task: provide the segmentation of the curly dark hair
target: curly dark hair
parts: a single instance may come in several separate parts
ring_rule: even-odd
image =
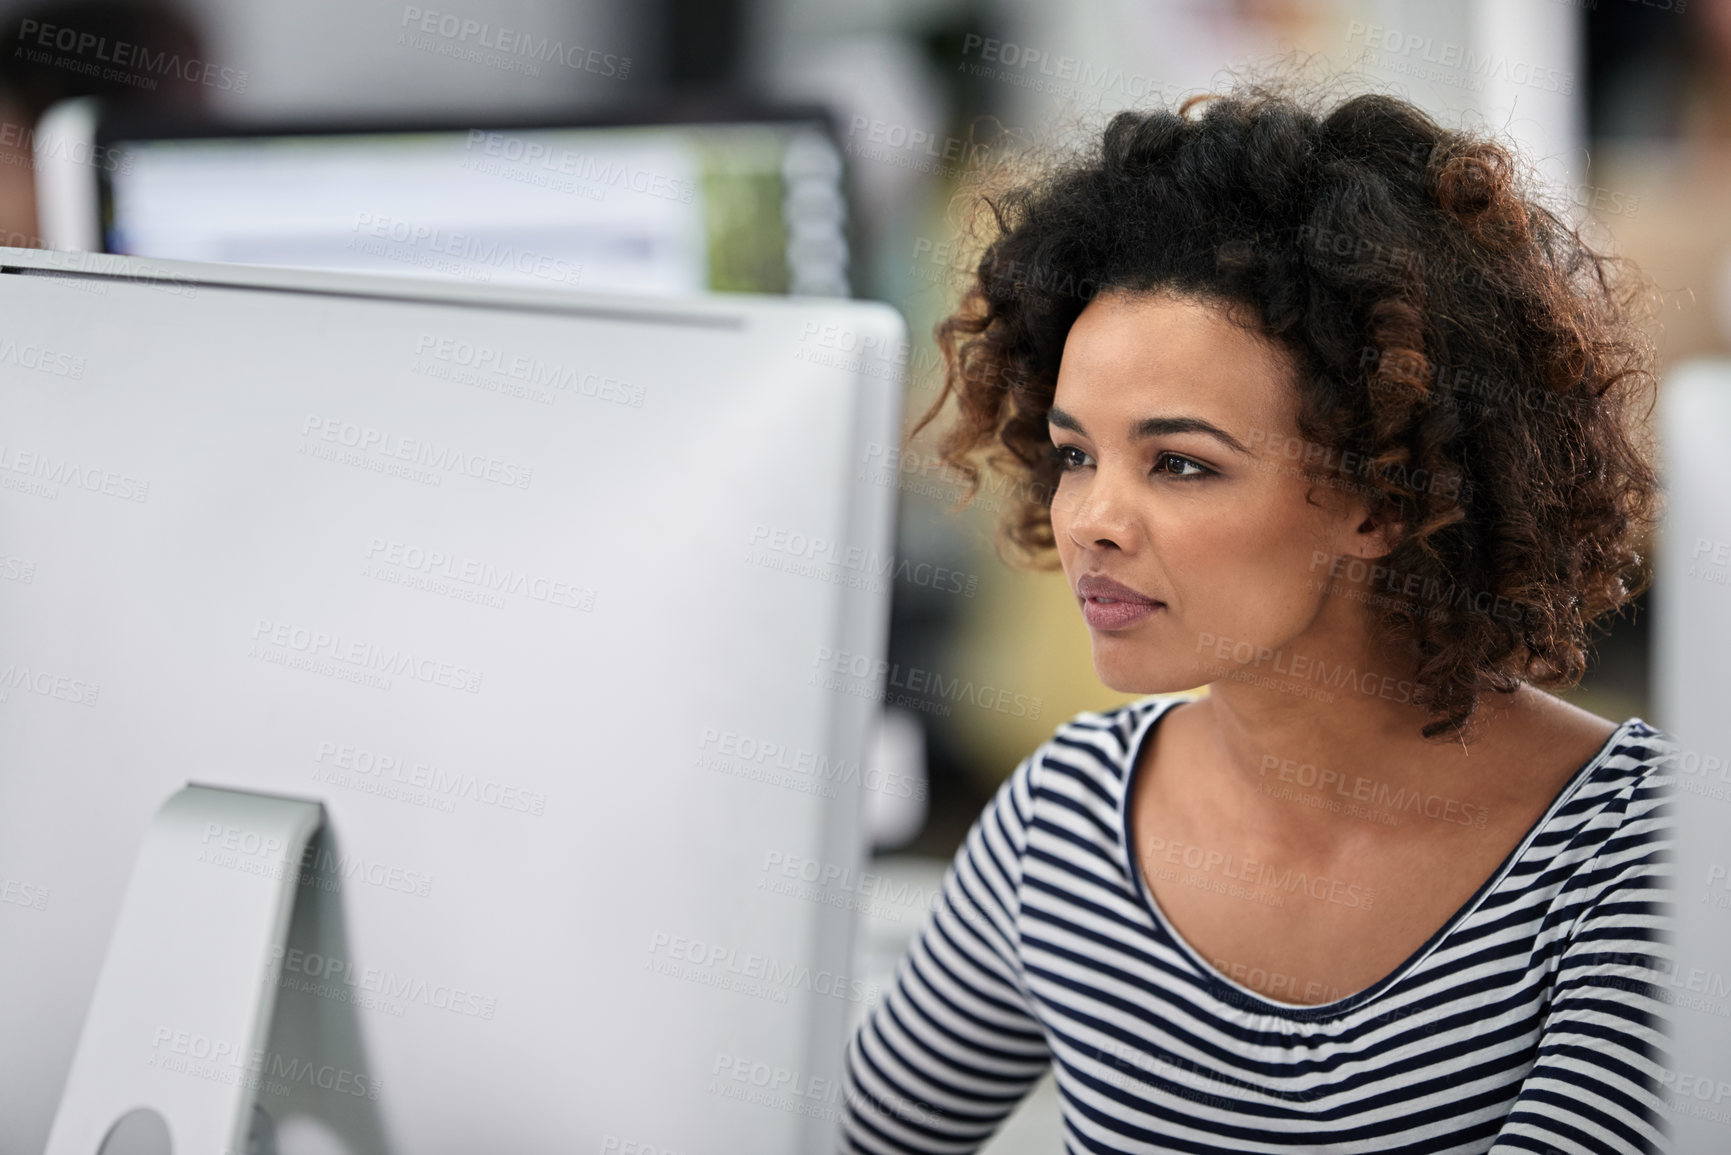
[[[955,395],[960,413],[936,448],[967,484],[962,507],[980,491],[977,455],[1013,482],[1017,496],[997,530],[1033,569],[1057,569],[1049,503],[1059,475],[1046,425],[1067,332],[1088,301],[1102,291],[1171,292],[1217,303],[1289,352],[1298,368],[1304,474],[1363,494],[1374,518],[1396,526],[1394,550],[1378,564],[1431,597],[1378,598],[1372,627],[1411,653],[1417,668],[1413,701],[1430,716],[1423,737],[1464,737],[1484,691],[1577,684],[1586,668],[1589,626],[1645,590],[1652,576],[1641,553],[1656,518],[1658,480],[1631,417],[1637,399],[1652,401],[1651,343],[1641,333],[1636,307],[1649,291],[1628,263],[1595,250],[1564,217],[1546,207],[1511,149],[1484,135],[1446,129],[1409,102],[1385,95],[1355,95],[1328,108],[1276,88],[1245,86],[1232,94],[1192,97],[1176,110],[1117,113],[1094,148],[977,202],[989,233],[958,307],[935,328],[944,368],[941,393],[910,433],[911,441]]]

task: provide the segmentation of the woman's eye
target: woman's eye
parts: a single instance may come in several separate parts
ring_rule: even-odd
[[[1209,475],[1212,471],[1185,457],[1167,452],[1163,452],[1157,457],[1155,471],[1167,473],[1171,476],[1182,479],[1198,478]],[[1177,462],[1194,472],[1175,473],[1166,467],[1166,462]]]
[[[1052,458],[1058,469],[1062,472],[1068,472],[1085,464],[1088,456],[1074,446],[1054,446],[1052,453]]]
[[[1153,473],[1162,474],[1177,480],[1193,480],[1212,475],[1214,471],[1186,457],[1168,452],[1157,454]],[[1090,464],[1091,460],[1086,453],[1073,446],[1053,446],[1050,456],[1060,473],[1071,472]],[[1174,462],[1178,463],[1180,471],[1174,471],[1169,465]]]

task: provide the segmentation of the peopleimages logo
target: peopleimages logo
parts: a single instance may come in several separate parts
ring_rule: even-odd
[[[80,463],[65,457],[56,458],[52,453],[33,450],[26,450],[0,442],[0,474],[15,473],[47,483],[41,495],[56,499],[58,492],[53,486],[63,486],[136,502],[148,501],[149,482],[107,469]]]
[[[515,567],[506,567],[446,550],[432,549],[376,535],[370,538],[365,554],[368,563],[448,581],[490,593],[511,594],[554,606],[588,612],[593,610],[596,594],[594,589]]]
[[[56,351],[31,343],[21,344],[12,338],[0,338],[0,365],[10,364],[52,375],[82,379],[86,366],[85,359],[69,353]]]
[[[257,619],[251,632],[250,656],[277,663],[283,655],[300,655],[350,667],[353,673],[371,675],[388,690],[390,684],[379,675],[405,676],[424,683],[472,693],[480,693],[484,672],[399,646],[389,646],[354,637],[262,617]]]
[[[896,797],[926,799],[926,779],[794,746],[787,742],[706,725],[699,736],[696,765],[741,777],[762,779],[830,797],[834,796],[833,784],[862,784],[864,789]]]
[[[813,660],[813,670],[808,676],[808,684],[917,709],[929,709],[959,701],[1015,717],[1039,718],[1043,700],[987,684],[976,684],[973,680],[916,666],[893,663],[864,654],[819,647]],[[877,679],[883,679],[889,687],[908,692],[901,694],[874,690]]]
[[[336,418],[308,415],[302,425],[303,446],[299,452],[306,452],[307,446],[322,442],[331,447],[353,450],[433,470],[458,473],[476,479],[526,490],[532,481],[533,467],[417,438],[404,436]],[[443,479],[440,473],[430,473],[435,485]]]
[[[248,81],[247,72],[161,50],[154,52],[146,46],[121,40],[113,40],[77,29],[24,18],[20,21],[17,54],[36,63],[55,64],[72,70],[113,79],[125,79],[110,74],[116,70],[100,67],[106,63],[137,74],[148,74],[158,78],[168,77],[236,93],[245,93]],[[47,57],[48,50],[71,54],[57,60]]]
[[[880,993],[879,984],[753,951],[742,951],[731,945],[657,931],[652,936],[644,969],[655,973],[785,1004],[790,992],[801,992],[862,1004],[876,1003]]]
[[[587,187],[604,192],[605,188],[617,188],[652,197],[690,205],[698,188],[693,181],[657,172],[630,164],[617,157],[609,158],[555,146],[551,142],[493,131],[469,130],[465,151],[480,153],[480,157],[466,157],[459,167],[502,175],[516,168],[539,170],[546,174],[572,178],[572,184],[563,191],[579,191]],[[488,168],[485,158],[509,163],[505,168]]]
[[[536,387],[638,408],[643,408],[646,393],[645,387],[591,371],[584,371],[572,366],[546,362],[533,356],[473,342],[423,333],[417,340],[415,352],[418,357],[429,358],[464,369],[506,377]]]
[[[73,676],[23,664],[13,661],[0,670],[0,701],[9,700],[12,691],[28,692],[78,705],[92,707],[97,704],[100,685]]]
[[[380,1081],[350,1069],[281,1054],[261,1048],[249,1048],[234,1041],[162,1025],[155,1029],[148,1065],[157,1069],[227,1084],[240,1084],[278,1094],[288,1094],[290,1084],[299,1084],[332,1093],[377,1100],[381,1086]]]
[[[523,58],[522,62],[560,63],[569,68],[621,79],[629,75],[631,58],[608,53],[525,31],[457,15],[453,13],[433,11],[410,5],[404,7],[400,25],[403,29],[437,36],[452,45],[493,51],[504,59]],[[425,47],[417,42],[413,47]]]
[[[1575,74],[1538,63],[1511,59],[1504,55],[1482,51],[1473,45],[1438,40],[1433,37],[1355,20],[1348,25],[1348,42],[1362,39],[1369,50],[1382,52],[1383,56],[1371,62],[1398,72],[1415,72],[1442,83],[1457,84],[1464,82],[1475,91],[1482,91],[1487,79],[1568,95],[1574,93]],[[1393,58],[1417,58],[1403,61]]]
[[[46,888],[12,879],[0,878],[0,903],[6,903],[37,910],[45,910],[51,892]]]
[[[1078,97],[1083,88],[1095,94],[1114,93],[1135,100],[1156,100],[1168,104],[1177,103],[1183,92],[1173,84],[1142,74],[1126,72],[1123,68],[969,32],[964,37],[959,71],[978,78],[990,79],[1049,94],[1061,99]]]
[[[978,576],[926,562],[919,562],[855,545],[846,546],[826,538],[757,523],[749,536],[746,562],[882,594],[887,592],[886,576],[916,586],[973,597],[978,587]]]
[[[373,788],[362,792],[378,793],[394,784],[427,794],[440,805],[434,808],[452,811],[451,800],[456,799],[539,816],[545,812],[546,795],[481,775],[446,768],[400,754],[386,753],[350,744],[322,740],[312,761],[319,767],[313,772],[328,781],[334,776],[342,776],[342,784]]]
[[[42,136],[30,125],[4,121],[0,126],[0,144],[16,150],[23,155],[18,162],[23,165],[32,156],[38,159],[45,157],[77,164],[88,164],[110,173],[130,173],[134,159],[130,153],[67,135]],[[47,248],[46,243],[21,246]],[[13,164],[12,158],[4,158],[0,163]]]
[[[368,212],[358,212],[346,248],[410,263],[490,280],[492,271],[510,271],[560,284],[575,285],[581,282],[582,265],[556,255],[515,247],[500,240]]]

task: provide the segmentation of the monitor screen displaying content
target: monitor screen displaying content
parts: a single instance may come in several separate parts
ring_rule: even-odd
[[[235,130],[236,135],[104,132],[102,243],[106,251],[148,257],[459,278],[476,283],[574,288],[599,292],[675,294],[709,291],[848,296],[848,249],[840,153],[823,119],[751,122],[363,132]]]

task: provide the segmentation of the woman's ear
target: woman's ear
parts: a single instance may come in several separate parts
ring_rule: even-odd
[[[1378,519],[1366,512],[1353,532],[1353,554],[1368,560],[1383,557],[1392,552],[1401,539],[1403,527],[1402,523]]]
[[[1344,535],[1325,545],[1338,556],[1354,556],[1369,560],[1385,556],[1398,546],[1405,525],[1374,514],[1364,497],[1325,483],[1310,489],[1307,499],[1330,508],[1334,532]]]

